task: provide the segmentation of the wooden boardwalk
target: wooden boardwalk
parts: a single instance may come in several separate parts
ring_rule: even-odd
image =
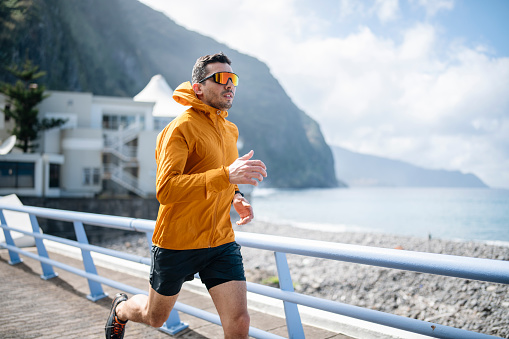
[[[59,276],[49,280],[39,278],[42,272],[40,262],[20,255],[24,262],[13,266],[8,264],[9,258],[8,251],[0,248],[0,338],[6,339],[23,338],[91,338],[104,338],[104,328],[113,296],[119,291],[103,284],[103,289],[110,296],[94,303],[85,298],[89,291],[87,279],[56,268],[55,269]],[[200,338],[223,338],[222,327],[180,312],[181,321],[188,323],[190,327],[176,335],[172,336],[145,325],[129,322],[126,328],[125,338]],[[284,319],[256,311],[250,310],[252,326],[284,337],[288,336]],[[180,302],[217,314],[210,297],[183,289],[179,298]],[[148,290],[148,280],[103,268],[97,266],[98,274],[144,290]],[[320,339],[330,338],[345,339],[349,337],[318,328],[304,325],[305,338]],[[50,253],[50,258],[81,269],[81,262],[55,253]],[[36,252],[35,248],[29,248],[29,252]]]

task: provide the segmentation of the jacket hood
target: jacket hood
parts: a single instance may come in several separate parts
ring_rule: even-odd
[[[178,86],[175,90],[173,94],[173,99],[178,103],[185,106],[192,106],[196,110],[203,111],[209,113],[215,113],[219,110],[202,102],[196,95],[192,87],[191,82],[187,81]],[[221,111],[221,116],[225,117],[229,116],[228,115],[227,111]]]

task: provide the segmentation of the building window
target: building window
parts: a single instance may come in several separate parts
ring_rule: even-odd
[[[101,176],[100,175],[100,169],[98,168],[94,168],[93,171],[92,175],[92,179],[93,185],[99,185],[100,183]]]
[[[121,125],[124,129],[136,122],[136,118],[135,116],[123,115],[103,115],[103,122],[102,120],[103,129],[114,130],[118,130]]]
[[[96,186],[100,184],[100,169],[98,168],[84,168],[83,171],[83,185],[86,186]]]
[[[50,163],[49,168],[49,187],[52,188],[59,188],[60,186],[60,171],[61,165],[59,164],[54,164]]]
[[[35,163],[17,162],[0,162],[0,188],[35,188]]]
[[[4,120],[5,122],[9,122],[11,117],[8,115],[4,115]],[[5,110],[10,110],[11,107],[10,104],[6,104],[5,106]]]

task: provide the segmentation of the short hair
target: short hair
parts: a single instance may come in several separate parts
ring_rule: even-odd
[[[206,55],[198,58],[193,68],[192,75],[192,83],[198,83],[206,77],[207,73],[206,66],[209,64],[218,62],[221,63],[225,63],[231,66],[231,61],[222,51],[213,55]]]

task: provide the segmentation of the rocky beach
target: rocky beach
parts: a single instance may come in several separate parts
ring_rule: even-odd
[[[296,291],[300,293],[376,310],[509,339],[509,285],[485,282],[384,268],[295,255],[287,256]],[[509,261],[509,247],[495,244],[397,236],[371,233],[325,232],[298,228],[290,226],[254,221],[250,225],[234,228],[238,232],[249,232],[377,247],[453,255]],[[277,273],[273,252],[242,247],[247,281],[268,284],[277,284]],[[101,245],[142,255],[149,256],[148,246],[144,235],[128,235],[104,241]]]

